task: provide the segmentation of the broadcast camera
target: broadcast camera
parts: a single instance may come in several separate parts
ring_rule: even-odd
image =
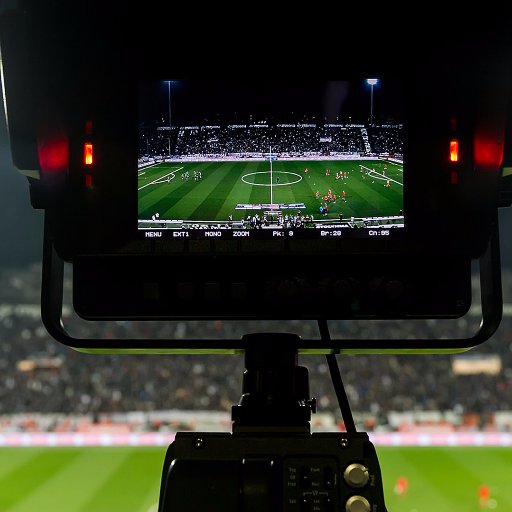
[[[234,65],[235,54],[211,45],[214,62],[205,62],[205,45],[180,50],[154,27],[154,19],[125,7],[123,13],[89,1],[78,15],[68,3],[27,1],[3,14],[0,31],[3,93],[14,165],[29,178],[32,207],[45,210],[42,315],[47,331],[60,342],[82,352],[171,353],[245,353],[246,363],[242,400],[232,408],[233,434],[179,433],[165,457],[159,511],[210,510],[385,511],[379,463],[368,434],[356,432],[341,381],[336,375],[334,354],[353,352],[428,352],[465,350],[488,339],[499,325],[502,310],[497,209],[510,204],[510,177],[506,175],[510,88],[509,64],[493,44],[440,44],[432,48],[417,48],[417,59],[390,59],[391,45],[372,46],[362,60],[358,52],[346,52],[338,64],[332,53],[305,68],[303,60],[267,63],[262,53],[247,55],[243,68]],[[293,334],[257,333],[230,340],[106,340],[73,338],[62,326],[63,262],[73,264],[73,307],[83,319],[201,320],[318,320],[322,338],[307,340]],[[471,275],[476,262],[481,276],[482,323],[472,339],[331,340],[326,320],[461,318],[472,305]],[[297,354],[328,354],[348,433],[310,434],[309,422],[316,405],[309,395],[307,369],[298,365]],[[188,492],[192,480],[200,491]]]

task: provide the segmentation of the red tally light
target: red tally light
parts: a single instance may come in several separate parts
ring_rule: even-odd
[[[37,145],[39,164],[42,175],[59,174],[68,172],[69,163],[69,143],[67,134],[64,129],[53,127],[46,127],[38,133],[37,140]]]
[[[89,166],[93,164],[93,144],[91,143],[85,143],[84,146],[84,164]]]
[[[474,141],[474,158],[475,164],[479,170],[490,172],[499,172],[503,161],[503,138],[498,137],[484,136],[478,135]]]
[[[459,143],[457,139],[452,139],[450,142],[450,149],[449,154],[450,162],[458,162],[459,160]]]

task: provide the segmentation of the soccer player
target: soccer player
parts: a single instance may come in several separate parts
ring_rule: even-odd
[[[488,485],[484,484],[483,484],[479,486],[478,491],[479,504],[481,509],[488,509],[489,507],[490,493],[490,489]]]
[[[399,496],[400,498],[404,498],[406,496],[408,488],[408,479],[404,476],[399,476],[396,481],[394,488],[394,490],[395,494]]]
[[[385,186],[386,188],[390,188],[391,184],[390,186],[390,180],[388,179],[387,178]]]
[[[344,189],[342,192],[342,200],[345,201],[346,201],[346,192]]]

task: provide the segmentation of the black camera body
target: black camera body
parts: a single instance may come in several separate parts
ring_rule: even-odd
[[[376,452],[366,433],[315,433],[311,434],[289,433],[284,435],[277,432],[264,434],[194,433],[177,433],[175,440],[168,449],[164,466],[159,510],[169,512],[198,512],[206,509],[212,512],[244,510],[249,511],[326,512],[339,510],[377,512],[385,511],[381,473]],[[192,479],[200,492],[183,493],[182,490]]]

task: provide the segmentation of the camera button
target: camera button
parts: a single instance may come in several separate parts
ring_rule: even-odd
[[[195,292],[195,284],[191,282],[178,282],[176,285],[176,294],[179,299],[184,300],[190,300],[194,298]]]
[[[203,289],[204,297],[205,299],[210,301],[215,300],[217,300],[221,298],[221,287],[219,282],[208,282],[204,283],[204,291]]]
[[[235,282],[231,283],[230,288],[231,299],[234,300],[238,301],[239,300],[243,300],[247,299],[248,292],[247,289],[247,284],[244,282]]]

